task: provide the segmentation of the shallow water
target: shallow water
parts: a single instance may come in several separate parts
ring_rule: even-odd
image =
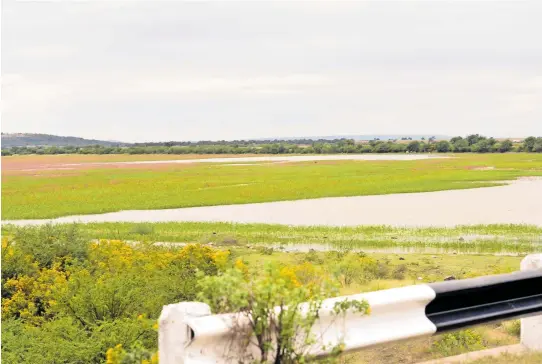
[[[247,204],[198,207],[157,210],[132,210],[101,214],[62,217],[55,219],[2,221],[19,225],[32,225],[48,223],[93,222],[173,222],[177,221],[208,222],[261,223],[307,226],[314,225],[337,226],[382,225],[409,227],[452,227],[458,225],[493,224],[528,224],[542,226],[542,178],[523,178],[504,186],[459,190],[350,197],[340,197]]]
[[[516,252],[504,249],[503,251],[493,252],[481,252],[475,249],[460,249],[452,249],[448,247],[413,247],[403,246],[380,248],[376,247],[344,248],[331,244],[318,244],[310,243],[308,244],[280,244],[262,245],[284,252],[301,252],[306,253],[312,251],[320,252],[337,251],[349,251],[354,252],[377,253],[402,254],[441,254],[480,255],[513,256],[525,255],[529,252]]]
[[[515,251],[511,249],[504,249],[497,251],[480,251],[473,247],[455,248],[446,247],[446,245],[439,247],[405,246],[387,247],[374,247],[370,246],[360,247],[341,247],[341,245],[320,243],[278,243],[270,244],[264,243],[233,245],[224,245],[211,243],[207,243],[206,245],[224,248],[237,247],[245,247],[251,249],[257,250],[261,248],[272,248],[275,250],[286,253],[307,253],[312,251],[319,252],[344,251],[353,252],[396,254],[443,254],[448,255],[452,254],[463,255],[481,255],[504,256],[520,256],[528,254],[533,250],[523,251]],[[154,242],[153,245],[171,248],[181,248],[192,243],[180,242]],[[130,244],[139,244],[139,241],[124,241]],[[540,243],[532,243],[533,247],[540,246]],[[110,240],[108,239],[94,239],[95,243],[101,240]]]

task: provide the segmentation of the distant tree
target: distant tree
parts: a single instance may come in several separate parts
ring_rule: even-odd
[[[454,144],[464,139],[460,136],[455,136],[457,137],[453,137],[450,139],[450,143]]]
[[[485,153],[490,152],[491,148],[491,146],[487,139],[482,139],[478,141],[478,142],[471,146],[471,148],[472,152],[479,153]]]
[[[458,138],[453,138],[451,139],[452,149],[453,152],[460,153],[469,152],[471,149],[469,145],[467,140],[460,137],[456,137]]]
[[[444,153],[451,151],[452,148],[450,143],[447,141],[439,141],[438,143],[437,141],[435,148],[437,152]]]
[[[523,142],[523,147],[524,151],[528,152],[532,152],[535,144],[537,140],[537,138],[530,136],[531,137],[527,137]]]
[[[379,139],[376,138],[374,139],[370,141],[369,140],[369,145],[374,148],[375,147],[379,144],[382,143]]]
[[[388,142],[385,143],[383,142],[378,144],[374,147],[374,152],[379,153],[389,153],[391,150],[392,143]]]
[[[358,147],[358,152],[363,153],[371,153],[373,152],[373,148],[368,144],[363,144]]]
[[[485,137],[478,134],[471,134],[466,137],[469,147],[477,143],[482,140],[483,140],[487,139]]]
[[[420,142],[418,141],[412,141],[407,145],[406,149],[407,151],[417,153],[415,152],[420,152]]]
[[[511,151],[513,147],[513,143],[508,139],[505,140],[498,144],[497,149],[499,152],[503,153]]]
[[[391,146],[391,152],[396,153],[401,153],[405,152],[407,147],[405,144],[401,143],[392,143]]]

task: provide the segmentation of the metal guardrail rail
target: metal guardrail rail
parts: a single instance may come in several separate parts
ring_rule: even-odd
[[[316,322],[311,331],[320,342],[307,350],[310,355],[326,356],[334,345],[342,344],[346,352],[358,350],[372,346],[468,327],[479,324],[515,318],[522,318],[522,343],[535,350],[542,350],[542,316],[525,318],[542,314],[542,254],[535,254],[524,259],[521,272],[468,279],[410,286],[349,296],[338,297],[325,300]],[[255,347],[245,347],[243,353],[232,350],[232,342],[235,338],[231,327],[248,325],[248,319],[237,313],[212,315],[208,305],[197,302],[185,302],[164,307],[160,320],[159,344],[160,362],[165,364],[212,363],[236,363],[249,351],[258,355]],[[371,315],[348,312],[341,322],[335,322],[331,319],[334,303],[343,300],[367,300],[371,308]]]
[[[478,324],[528,316],[542,313],[542,269],[537,270],[518,272],[508,274],[429,284],[428,286],[435,291],[436,297],[427,306],[425,311],[426,315],[437,328],[437,332],[458,329]]]

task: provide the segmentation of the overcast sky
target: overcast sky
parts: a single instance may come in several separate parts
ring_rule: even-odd
[[[34,132],[128,141],[226,139],[269,137],[359,134],[435,134],[462,135],[475,132],[495,136],[542,135],[542,2],[463,2],[210,2],[152,1],[28,2],[2,0],[2,132]]]

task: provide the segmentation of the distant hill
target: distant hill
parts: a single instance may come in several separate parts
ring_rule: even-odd
[[[109,146],[119,146],[128,145],[130,144],[116,141],[110,141],[90,139],[68,136],[59,136],[46,134],[24,133],[12,133],[14,134],[1,133],[1,140],[2,148],[29,146],[77,146],[77,147],[94,145]]]

